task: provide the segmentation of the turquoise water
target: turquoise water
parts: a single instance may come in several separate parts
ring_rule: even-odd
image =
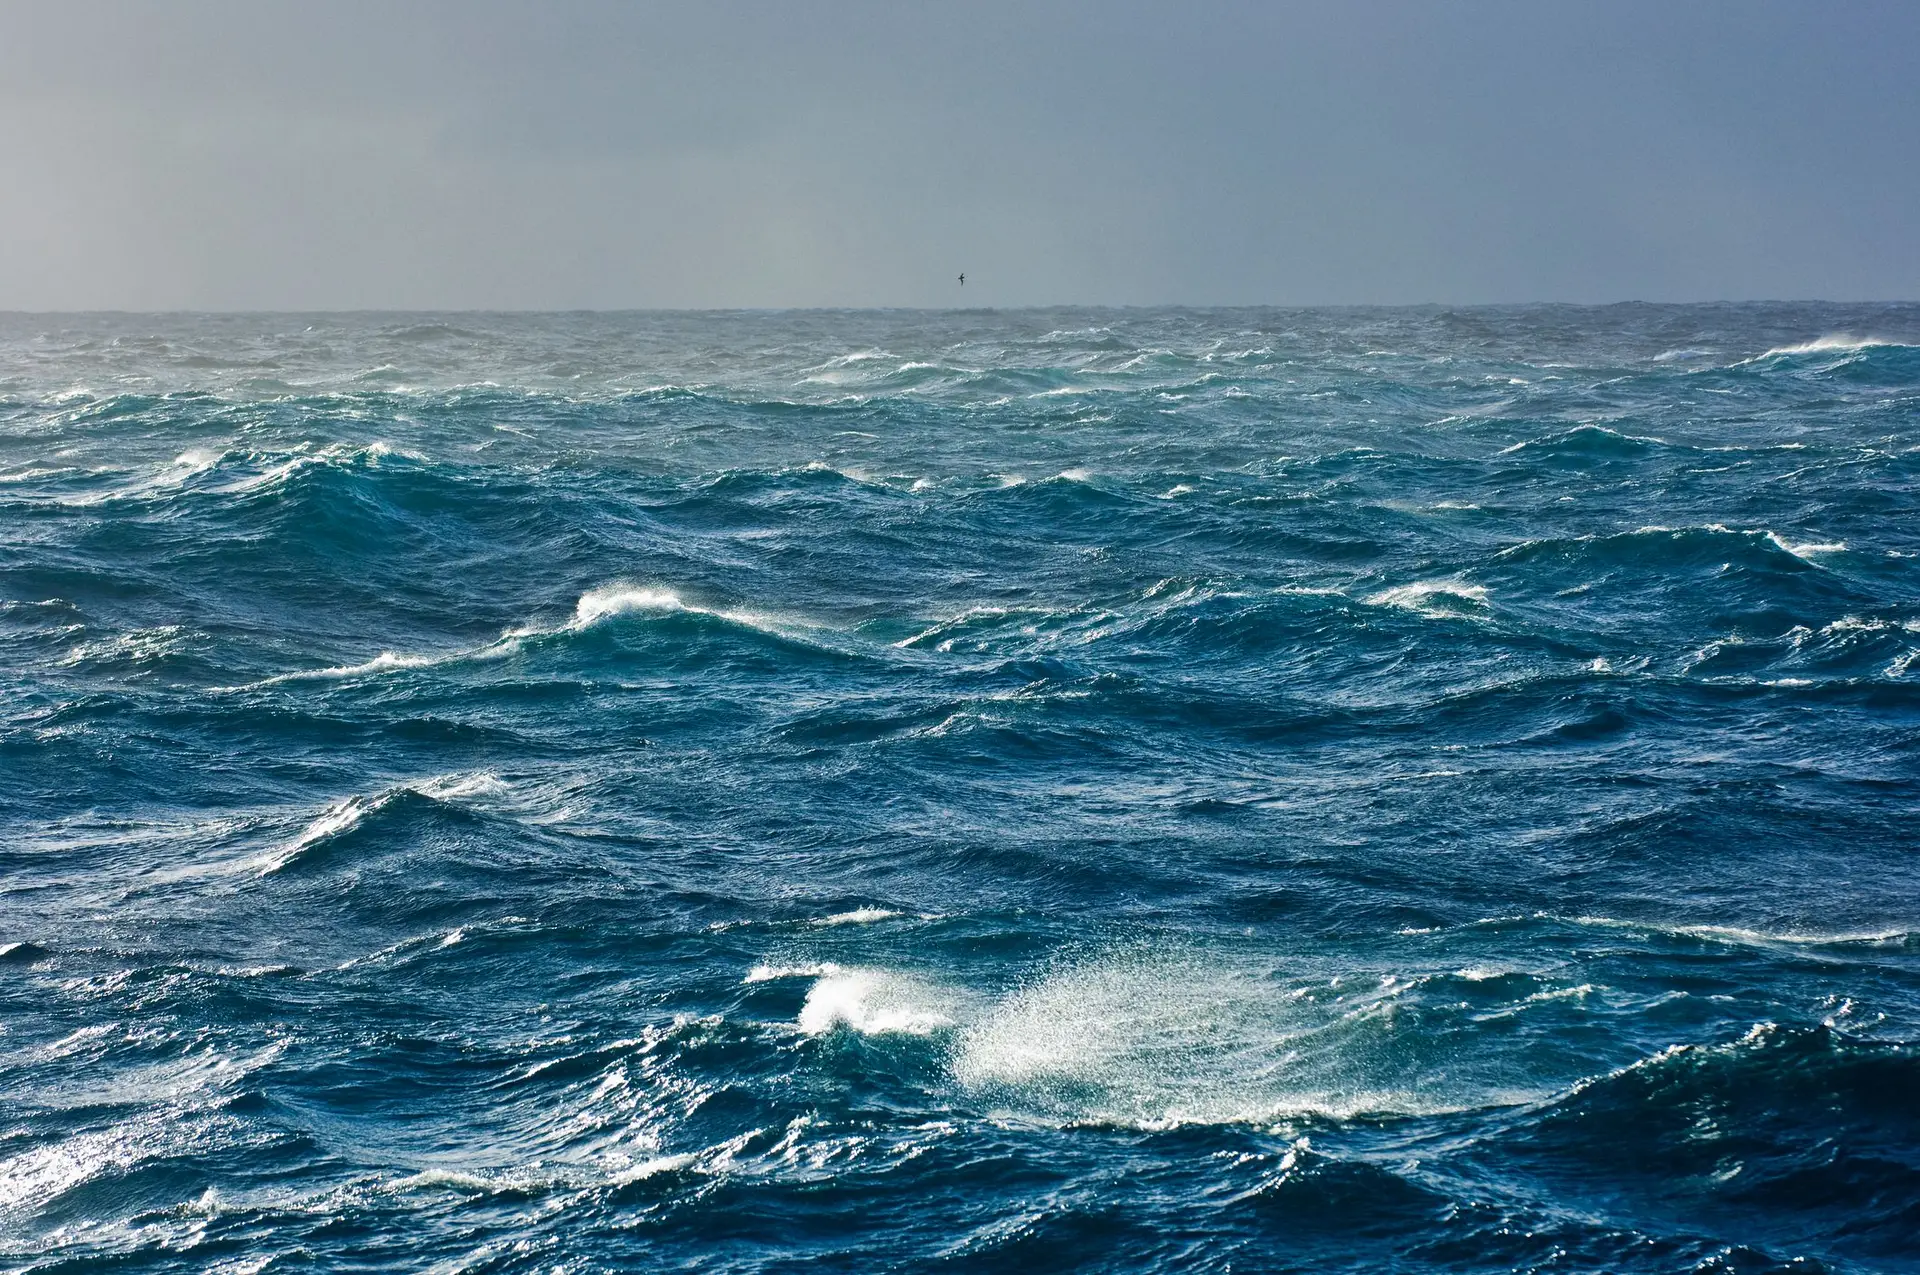
[[[1920,1252],[1920,307],[1771,305],[1597,308],[524,315],[0,316],[0,1266],[34,1271],[1171,1270],[1898,1271]]]

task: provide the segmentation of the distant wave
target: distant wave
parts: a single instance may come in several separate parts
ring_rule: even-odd
[[[1499,550],[1495,559],[1512,560],[1575,552],[1622,557],[1630,553],[1640,558],[1654,545],[1697,553],[1724,553],[1737,545],[1777,552],[1810,563],[1817,557],[1845,552],[1848,546],[1842,541],[1792,541],[1767,528],[1731,528],[1719,522],[1693,526],[1646,525],[1627,532],[1524,541]],[[1658,559],[1647,558],[1648,565],[1659,566]]]
[[[1573,429],[1545,437],[1524,440],[1502,449],[1500,455],[1517,455],[1541,451],[1564,451],[1608,455],[1632,454],[1646,448],[1667,446],[1667,440],[1658,437],[1629,434],[1596,424],[1584,424]]]
[[[1879,348],[1915,348],[1913,343],[1878,337],[1831,334],[1803,342],[1770,348],[1763,353],[1742,361],[1744,365],[1775,358],[1833,352],[1850,353]]]
[[[468,661],[494,660],[526,648],[529,643],[583,632],[626,616],[687,614],[711,617],[742,628],[803,643],[824,630],[823,626],[741,609],[707,608],[687,603],[673,590],[652,586],[613,584],[586,591],[577,599],[571,619],[558,625],[527,624],[510,628],[498,639],[481,645],[430,654],[384,651],[363,662],[279,674],[240,686],[211,688],[225,692],[258,690],[288,683],[342,681],[434,668]]]
[[[1852,930],[1788,929],[1763,929],[1733,925],[1697,923],[1664,924],[1596,916],[1581,916],[1568,919],[1571,924],[1587,927],[1641,931],[1746,946],[1828,947],[1833,946],[1901,946],[1913,941],[1914,931],[1903,928]]]

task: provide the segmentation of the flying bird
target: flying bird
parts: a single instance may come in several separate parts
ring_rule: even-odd
[[[966,276],[963,271],[958,277],[959,282],[961,286],[964,286]]]

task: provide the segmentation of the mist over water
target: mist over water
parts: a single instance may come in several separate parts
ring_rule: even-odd
[[[0,316],[0,1265],[31,1271],[822,1269],[1868,1271],[1913,1269],[1920,1242],[1920,891],[1912,818],[1920,771],[1920,306],[1729,305],[1500,308],[496,315]]]

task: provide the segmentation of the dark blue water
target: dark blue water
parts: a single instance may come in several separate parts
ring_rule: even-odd
[[[1920,307],[1725,306],[1366,311],[0,317],[0,1266],[35,1271],[1181,1270],[1901,1271],[1920,1261]]]

